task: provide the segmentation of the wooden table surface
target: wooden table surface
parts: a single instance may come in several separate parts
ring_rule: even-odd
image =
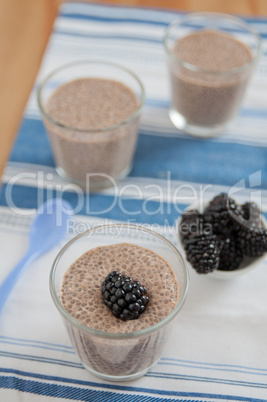
[[[23,111],[37,74],[47,42],[51,32],[58,8],[62,0],[0,0],[0,178],[1,176],[19,126],[22,117]],[[244,15],[256,15],[267,16],[267,0],[106,0],[105,3],[151,7],[157,7],[188,11],[212,11]]]

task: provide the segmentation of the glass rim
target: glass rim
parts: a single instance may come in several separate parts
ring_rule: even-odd
[[[237,17],[227,14],[223,13],[209,12],[197,12],[193,13],[188,13],[181,17],[176,19],[169,23],[165,30],[163,38],[163,43],[166,53],[173,61],[191,71],[198,72],[205,74],[209,74],[217,76],[230,75],[241,72],[247,70],[255,64],[257,63],[262,53],[263,46],[261,37],[259,33],[255,30],[245,21]],[[222,19],[231,21],[235,24],[245,29],[256,38],[257,42],[257,53],[253,57],[251,61],[241,66],[230,69],[226,71],[217,71],[200,68],[192,64],[185,61],[174,55],[172,51],[167,44],[168,36],[173,26],[177,26],[181,25],[185,22],[196,19],[201,17],[206,17],[210,19],[216,19],[220,18]]]
[[[56,68],[49,73],[40,83],[38,87],[37,94],[37,103],[42,115],[51,123],[66,130],[71,131],[75,131],[81,133],[98,133],[110,131],[117,128],[121,126],[129,123],[136,118],[140,114],[145,102],[145,92],[144,85],[136,74],[129,69],[119,64],[95,59],[83,59],[72,62],[66,63]],[[44,108],[44,104],[42,100],[42,93],[45,86],[50,79],[59,72],[65,69],[84,64],[100,64],[114,67],[125,72],[131,76],[139,84],[141,91],[141,95],[138,107],[130,116],[118,123],[114,125],[102,128],[90,129],[81,129],[61,123],[54,119],[46,112]],[[70,80],[65,82],[71,82],[71,77]]]
[[[171,321],[178,313],[181,309],[187,296],[189,281],[189,271],[184,258],[175,246],[167,239],[163,236],[149,229],[137,225],[127,224],[113,224],[108,224],[102,225],[89,229],[84,232],[79,234],[68,242],[64,246],[57,255],[52,265],[51,272],[50,270],[49,285],[50,292],[53,302],[60,313],[65,319],[79,330],[90,335],[99,336],[111,339],[120,339],[135,338],[152,333],[161,328]],[[57,294],[55,286],[55,275],[58,263],[61,257],[68,248],[75,242],[81,238],[96,230],[110,228],[118,226],[133,229],[150,234],[162,240],[173,250],[180,260],[182,266],[184,277],[184,289],[175,307],[167,316],[157,323],[147,328],[133,332],[121,333],[109,333],[91,328],[75,319],[63,306]],[[179,288],[179,282],[178,284],[178,290]]]

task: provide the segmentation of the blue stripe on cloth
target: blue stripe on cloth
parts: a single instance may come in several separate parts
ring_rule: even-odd
[[[67,383],[75,385],[103,388],[115,391],[127,391],[129,394],[121,394],[112,392],[92,390],[87,389],[56,384],[43,383],[39,381],[27,380],[13,376],[0,376],[0,387],[12,389],[17,389],[26,392],[55,397],[64,397],[68,399],[75,399],[85,401],[91,400],[86,398],[93,397],[92,401],[96,402],[105,400],[106,402],[118,400],[128,402],[160,402],[167,401],[165,402],[177,401],[177,398],[171,400],[170,397],[203,398],[207,398],[219,400],[223,400],[247,402],[267,402],[264,399],[245,397],[234,395],[229,395],[189,392],[170,391],[119,385],[103,383],[104,384],[72,379],[64,377],[59,377],[27,372],[19,370],[0,368],[0,372],[8,374],[12,374],[50,381]],[[157,397],[130,394],[130,392],[142,392],[148,394],[154,394],[170,398],[164,399]]]
[[[10,161],[23,162],[46,165],[50,166],[54,166],[54,162],[53,158],[50,144],[42,122],[39,120],[25,118],[22,122],[20,127],[19,132],[10,156]]]
[[[109,38],[109,37],[105,35],[100,35],[89,33],[76,32],[72,32],[64,30],[58,28],[56,31],[57,34],[67,35],[75,37],[84,37],[105,39]],[[132,40],[139,40],[143,42],[144,42],[148,41],[157,43],[162,44],[162,39],[154,39],[143,36],[142,38],[140,37],[129,35],[131,36],[116,35],[112,35],[109,39],[114,39],[125,40],[123,39]],[[168,23],[151,22],[143,21],[127,21],[127,19],[125,19],[118,21],[121,23],[128,23],[135,22],[148,24],[161,25],[167,27]],[[263,39],[267,38],[267,34],[262,32],[261,36]],[[107,19],[109,23],[118,22],[112,18],[113,19]],[[234,31],[230,29],[225,29],[225,31],[232,32]],[[98,20],[101,18],[91,18],[90,16],[90,19],[94,20]],[[103,22],[107,22],[104,18]]]
[[[53,364],[63,366],[81,369],[85,370],[81,363],[73,362],[60,359],[58,359],[47,357],[31,355],[15,353],[10,352],[0,351],[0,356],[1,356],[23,360],[45,363]]]
[[[207,367],[199,366],[191,364],[183,364],[181,363],[177,364],[162,362],[160,361],[156,364],[163,365],[176,366],[188,368],[200,369],[216,371],[231,372],[246,374],[260,376],[267,376],[267,373],[262,372],[248,371],[246,369],[246,371],[239,369],[228,368],[214,367],[215,365],[212,367]],[[265,384],[266,386],[267,388],[267,384]]]
[[[130,175],[135,177],[166,178],[167,172],[171,172],[171,179],[196,183],[207,183],[221,185],[232,186],[259,170],[262,174],[261,188],[267,188],[267,147],[253,146],[244,144],[228,143],[221,142],[217,139],[202,140],[190,138],[145,135],[141,134],[138,141],[133,170]],[[25,119],[22,125],[16,142],[10,157],[11,161],[54,166],[52,152],[41,120]]]
[[[182,11],[178,11],[159,8],[143,8],[132,6],[122,7],[116,4],[104,5],[100,5],[97,3],[90,3],[90,7],[88,4],[78,3],[74,5],[72,3],[66,4],[61,8],[60,17],[72,19],[82,19],[86,20],[94,18],[111,18],[117,22],[123,19],[131,22],[151,24],[157,24],[169,23],[176,16],[180,16],[186,13]]]
[[[142,42],[157,43],[161,45],[162,41],[161,39],[157,39],[143,35],[142,37],[130,35],[118,35],[112,34],[114,35],[98,34],[87,33],[77,32],[73,32],[65,31],[61,29],[58,29],[57,32],[59,34],[68,36],[73,37],[79,37],[88,38],[99,39],[107,41],[111,40],[128,41],[138,41]]]
[[[30,346],[34,348],[42,349],[47,350],[57,351],[71,354],[75,354],[76,353],[72,350],[67,350],[63,348],[58,348],[54,346],[50,347],[52,346],[39,345],[41,344],[37,345],[31,344]],[[0,343],[5,344],[21,346],[23,345],[19,342],[14,341],[2,340]],[[24,346],[26,346],[25,344]],[[1,350],[0,352],[1,354]]]
[[[206,183],[230,186],[236,185],[241,179],[247,179],[253,172],[262,171],[262,179],[261,188],[267,188],[267,148],[258,146],[248,146],[243,144],[227,143],[222,143],[215,139],[211,140],[200,140],[188,138],[172,138],[140,135],[139,142],[131,176],[141,177],[162,178],[164,172],[171,172],[171,179],[199,183]]]
[[[27,392],[32,394],[52,397],[57,398],[63,398],[73,400],[99,402],[114,402],[118,401],[125,402],[166,402],[166,399],[151,397],[116,393],[104,391],[99,391],[88,389],[83,389],[75,387],[66,386],[55,384],[41,383],[43,382],[25,380],[20,378],[12,377],[6,377],[2,376],[0,379],[0,388],[13,389],[23,392]],[[176,399],[168,399],[169,402],[180,402]],[[198,402],[194,400],[182,400],[185,402]]]
[[[157,19],[151,19],[151,10],[146,10],[145,8],[141,11],[139,7],[134,7],[132,6],[128,8],[122,7],[115,5],[111,6],[103,6],[97,10],[99,14],[110,11],[117,11],[117,16],[105,17],[98,15],[97,16],[97,12],[90,14],[89,12],[89,8],[87,9],[88,13],[84,13],[85,9],[84,8],[83,13],[76,13],[77,7],[69,7],[69,11],[67,11],[67,7],[64,7],[64,10],[60,14],[61,17],[73,19],[95,20],[102,21],[107,21],[111,20],[117,23],[121,21],[129,22],[150,24],[165,25],[170,22],[175,18],[181,16],[186,13],[181,11],[171,10],[158,10],[154,9],[156,12]],[[263,17],[256,18],[244,16],[241,18],[248,23],[257,25],[266,23],[267,19]],[[136,18],[128,18],[130,10],[135,12]],[[122,15],[119,19],[118,14]],[[167,16],[168,21],[165,20]]]
[[[267,109],[256,109],[244,107],[241,107],[241,108],[238,113],[240,116],[247,117],[267,118]],[[168,109],[170,102],[169,100],[165,100],[153,98],[149,99],[150,98],[146,99],[146,106],[147,106],[155,108],[164,108]]]
[[[244,107],[240,109],[239,114],[240,115],[244,117],[251,117],[256,118],[254,117],[261,118],[267,118],[267,109],[258,109],[244,108]]]
[[[38,203],[48,199],[48,198],[61,197],[69,202],[74,209],[76,214],[87,215],[102,218],[128,221],[128,223],[142,223],[163,225],[170,226],[174,225],[180,213],[187,206],[182,204],[169,204],[165,202],[161,202],[139,199],[120,198],[115,196],[102,195],[96,194],[76,193],[68,191],[63,193],[55,190],[51,191],[45,188],[27,187],[27,186],[3,184],[0,194],[0,205],[8,207],[19,208],[25,208],[36,209],[39,205]],[[10,189],[10,195],[7,195],[9,191]]]
[[[145,375],[148,377],[165,378],[176,380],[181,380],[212,383],[223,384],[237,386],[241,386],[254,388],[258,388],[262,389],[267,388],[267,384],[248,381],[234,380],[223,378],[205,377],[180,374],[175,373],[161,372],[155,372],[151,371]],[[84,369],[81,363],[74,362],[58,359],[40,356],[30,355],[15,353],[0,351],[0,356],[15,358],[20,360],[24,360],[37,362],[41,363],[58,365],[68,367],[76,368],[80,369]],[[229,371],[242,372],[237,370],[227,370]],[[179,366],[189,367],[184,365],[180,364]],[[255,373],[247,373],[245,374],[257,374]],[[204,368],[200,367],[202,369]]]
[[[267,109],[255,109],[251,108],[241,107],[242,108],[238,111],[239,116],[246,117],[258,118],[262,118],[266,119],[267,117]],[[146,101],[146,105],[155,108],[164,108],[168,109],[169,105],[170,105],[170,101],[158,99],[153,98],[155,99],[147,99]]]
[[[200,382],[213,383],[230,385],[248,387],[254,388],[267,389],[267,384],[261,383],[250,382],[238,380],[233,380],[217,378],[209,377],[202,377],[198,376],[184,375],[172,373],[153,372],[149,372],[145,375],[149,377],[161,378],[165,378],[178,380],[193,381]]]
[[[189,367],[206,370],[230,371],[237,372],[241,372],[244,374],[262,375],[267,376],[267,369],[251,367],[249,366],[236,365],[216,363],[210,363],[198,361],[184,360],[172,358],[161,357],[157,365],[172,365],[176,366]],[[42,349],[46,348],[53,351],[57,351],[67,353],[75,354],[73,347],[61,344],[56,344],[49,342],[39,341],[37,340],[20,338],[4,336],[0,336],[0,343],[11,344],[15,343],[17,345],[28,348],[28,346]]]
[[[165,362],[171,362],[174,364],[186,363],[192,365],[192,364],[196,365],[200,365],[204,366],[204,368],[208,367],[213,368],[213,367],[226,368],[235,368],[247,370],[253,370],[259,372],[254,374],[261,374],[261,372],[262,372],[267,375],[267,368],[265,369],[239,365],[234,365],[218,363],[210,363],[197,361],[185,360],[178,359],[172,358],[166,358],[162,357],[161,360]],[[194,367],[199,367],[197,366],[191,366]]]
[[[144,24],[148,25],[149,24],[159,26],[167,26],[168,22],[153,20],[133,18],[128,17],[129,13],[123,15],[127,15],[127,17],[121,16],[123,17],[118,18],[114,17],[106,17],[94,15],[87,15],[77,14],[71,13],[73,14],[68,14],[63,12],[60,16],[64,18],[75,19],[82,19],[101,22],[106,23],[106,22],[119,24],[120,23]]]
[[[32,345],[30,346],[36,345],[40,345],[44,346],[44,345],[58,348],[63,349],[65,352],[65,349],[69,349],[69,350],[73,351],[73,347],[71,346],[61,344],[57,344],[49,342],[42,341],[30,339],[21,338],[6,336],[0,336],[0,344],[1,342],[1,341],[6,340],[20,342],[28,344]]]

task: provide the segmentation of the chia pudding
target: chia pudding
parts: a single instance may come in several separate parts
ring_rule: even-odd
[[[170,73],[172,98],[172,102],[169,114],[172,121],[176,127],[194,135],[209,136],[221,131],[236,114],[244,95],[248,83],[261,50],[261,42],[258,34],[251,30],[248,25],[233,17],[229,17],[214,13],[196,13],[171,23],[166,31],[164,39]],[[229,34],[227,30],[232,30],[233,34]],[[183,28],[188,32],[185,36]]]
[[[226,122],[236,113],[245,90],[249,76],[240,71],[233,75],[225,75],[199,72],[198,74],[188,69],[181,69],[180,74],[172,76],[172,85],[174,97],[174,108],[182,114],[189,124],[203,126],[223,125]],[[252,55],[249,48],[229,35],[223,33],[212,31],[201,31],[187,36],[178,41],[173,48],[173,54],[181,60],[195,66],[199,69],[214,72],[225,72],[242,66],[248,63],[252,60]]]
[[[172,268],[167,261],[153,251],[130,243],[121,243],[113,245],[102,246],[89,250],[74,262],[65,273],[61,288],[61,301],[63,306],[73,318],[92,329],[110,334],[127,334],[146,329],[158,323],[171,313],[176,306],[180,298],[177,280]],[[156,331],[142,336],[135,337],[131,336],[117,339],[100,336],[91,336],[73,326],[67,325],[70,336],[77,352],[86,368],[95,373],[101,373],[108,376],[130,376],[145,370],[154,364],[161,355],[163,344],[163,340],[166,334],[166,327],[162,327],[160,331]],[[140,315],[138,319],[124,321],[114,316],[111,311],[103,302],[102,283],[107,275],[114,270],[118,271],[133,278],[133,280],[140,280],[147,289],[150,300],[144,313]]]
[[[130,171],[137,141],[140,112],[143,104],[143,90],[142,85],[134,75],[129,78],[129,86],[120,80],[119,72],[115,71],[119,79],[101,78],[101,68],[98,76],[89,77],[85,70],[85,76],[71,80],[64,78],[58,87],[45,100],[45,90],[48,85],[52,86],[48,80],[52,80],[52,76],[45,81],[39,93],[39,104],[52,147],[57,170],[61,175],[69,178],[75,183],[84,187],[90,182],[93,188],[109,186],[113,184],[114,180],[119,179],[127,175]],[[114,66],[107,63],[106,68],[111,71]],[[123,74],[130,73],[122,69]],[[94,70],[98,71],[96,65]],[[131,88],[135,86],[139,89]]]

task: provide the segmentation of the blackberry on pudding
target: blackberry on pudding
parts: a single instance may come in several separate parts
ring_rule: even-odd
[[[145,312],[149,299],[147,295],[147,290],[145,286],[141,285],[139,281],[133,281],[131,277],[122,274],[117,271],[112,271],[103,282],[102,287],[103,298],[105,304],[112,312],[114,316],[124,320],[138,319],[140,315]]]

